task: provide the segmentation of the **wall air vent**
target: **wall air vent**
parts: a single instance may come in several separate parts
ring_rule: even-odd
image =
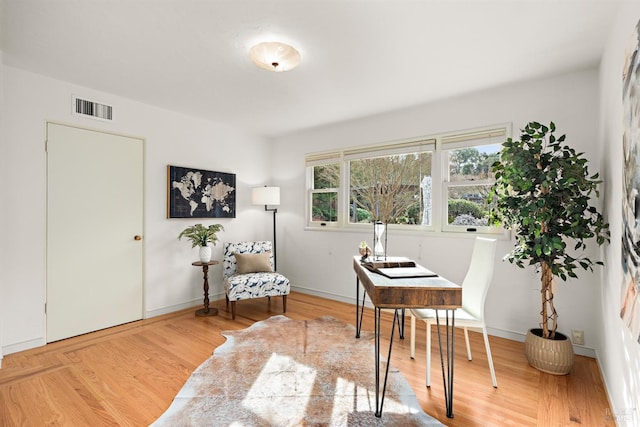
[[[113,121],[113,107],[109,105],[104,104],[94,101],[88,100],[73,96],[72,103],[73,101],[73,110],[74,114],[80,115],[97,119],[109,121]]]

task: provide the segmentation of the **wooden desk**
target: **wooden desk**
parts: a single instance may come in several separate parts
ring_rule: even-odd
[[[208,278],[208,270],[210,265],[215,265],[220,262],[212,260],[206,263],[199,261],[193,262],[192,265],[202,267],[203,271],[203,277],[204,281],[203,285],[204,297],[204,308],[200,309],[195,312],[195,315],[200,317],[203,316],[214,316],[218,314],[217,308],[209,308],[209,300],[208,293],[209,289]]]
[[[374,307],[375,356],[376,360],[375,374],[376,378],[376,417],[381,417],[388,372],[390,363],[394,332],[396,323],[400,323],[398,310],[409,308],[429,308],[446,311],[445,333],[446,337],[446,373],[442,347],[442,342],[439,322],[437,327],[443,376],[446,410],[447,417],[453,418],[453,367],[454,347],[453,343],[454,325],[454,310],[462,306],[462,287],[441,277],[397,278],[392,279],[373,272],[361,265],[360,256],[354,256],[353,261],[353,267],[356,274],[356,338],[360,337],[365,299],[367,293]],[[384,382],[382,386],[382,395],[380,396],[380,350],[381,310],[385,308],[395,309],[393,326],[391,332]],[[365,290],[360,308],[359,293],[361,283]]]

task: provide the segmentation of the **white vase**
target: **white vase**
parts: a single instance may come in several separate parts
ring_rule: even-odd
[[[207,246],[201,246],[199,249],[199,257],[201,262],[206,263],[210,262],[212,254],[211,247]]]
[[[382,240],[385,230],[385,224],[381,222],[376,222],[374,225],[374,259],[378,260],[382,259],[385,255],[385,251],[383,245]]]

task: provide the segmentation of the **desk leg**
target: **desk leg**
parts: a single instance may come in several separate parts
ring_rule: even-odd
[[[375,339],[375,376],[376,398],[376,409],[375,416],[379,418],[382,416],[382,410],[385,396],[388,374],[391,358],[392,347],[396,322],[399,323],[398,309],[395,308],[390,339],[389,347],[381,396],[380,395],[380,348],[381,326],[381,309],[377,307],[375,309],[374,321]]]
[[[442,372],[444,393],[445,397],[446,415],[449,418],[453,418],[453,391],[454,369],[454,333],[455,321],[454,310],[444,310],[446,322],[445,326],[446,346],[446,373],[445,370],[445,363],[442,348],[442,343],[438,310],[436,310],[436,318],[438,333],[438,339]],[[451,312],[451,325],[449,325],[449,312]]]
[[[360,338],[360,334],[361,330],[364,309],[366,296],[366,292],[363,292],[362,304],[360,307],[359,294],[359,279],[356,277],[356,338]],[[404,339],[405,323],[405,309],[403,308],[401,312],[401,316],[394,316],[394,322],[397,322],[398,326],[399,334],[400,339]]]
[[[401,316],[398,316],[398,324],[399,336],[400,340],[405,338],[404,334],[405,328],[405,308],[401,309]]]
[[[360,308],[359,295],[359,289],[360,289],[358,277],[356,275],[356,325],[355,323],[356,329],[356,338],[360,338],[360,334],[362,326],[362,322],[366,295],[366,291],[363,293],[362,304]]]
[[[355,321],[356,333],[356,338],[360,338],[359,314],[359,287],[360,289],[359,283],[359,279],[357,275],[356,276],[356,311],[355,313],[356,317]]]

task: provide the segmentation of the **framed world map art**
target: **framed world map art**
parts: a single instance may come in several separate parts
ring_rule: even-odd
[[[236,178],[235,174],[168,165],[168,175],[167,218],[235,218],[236,206]]]

